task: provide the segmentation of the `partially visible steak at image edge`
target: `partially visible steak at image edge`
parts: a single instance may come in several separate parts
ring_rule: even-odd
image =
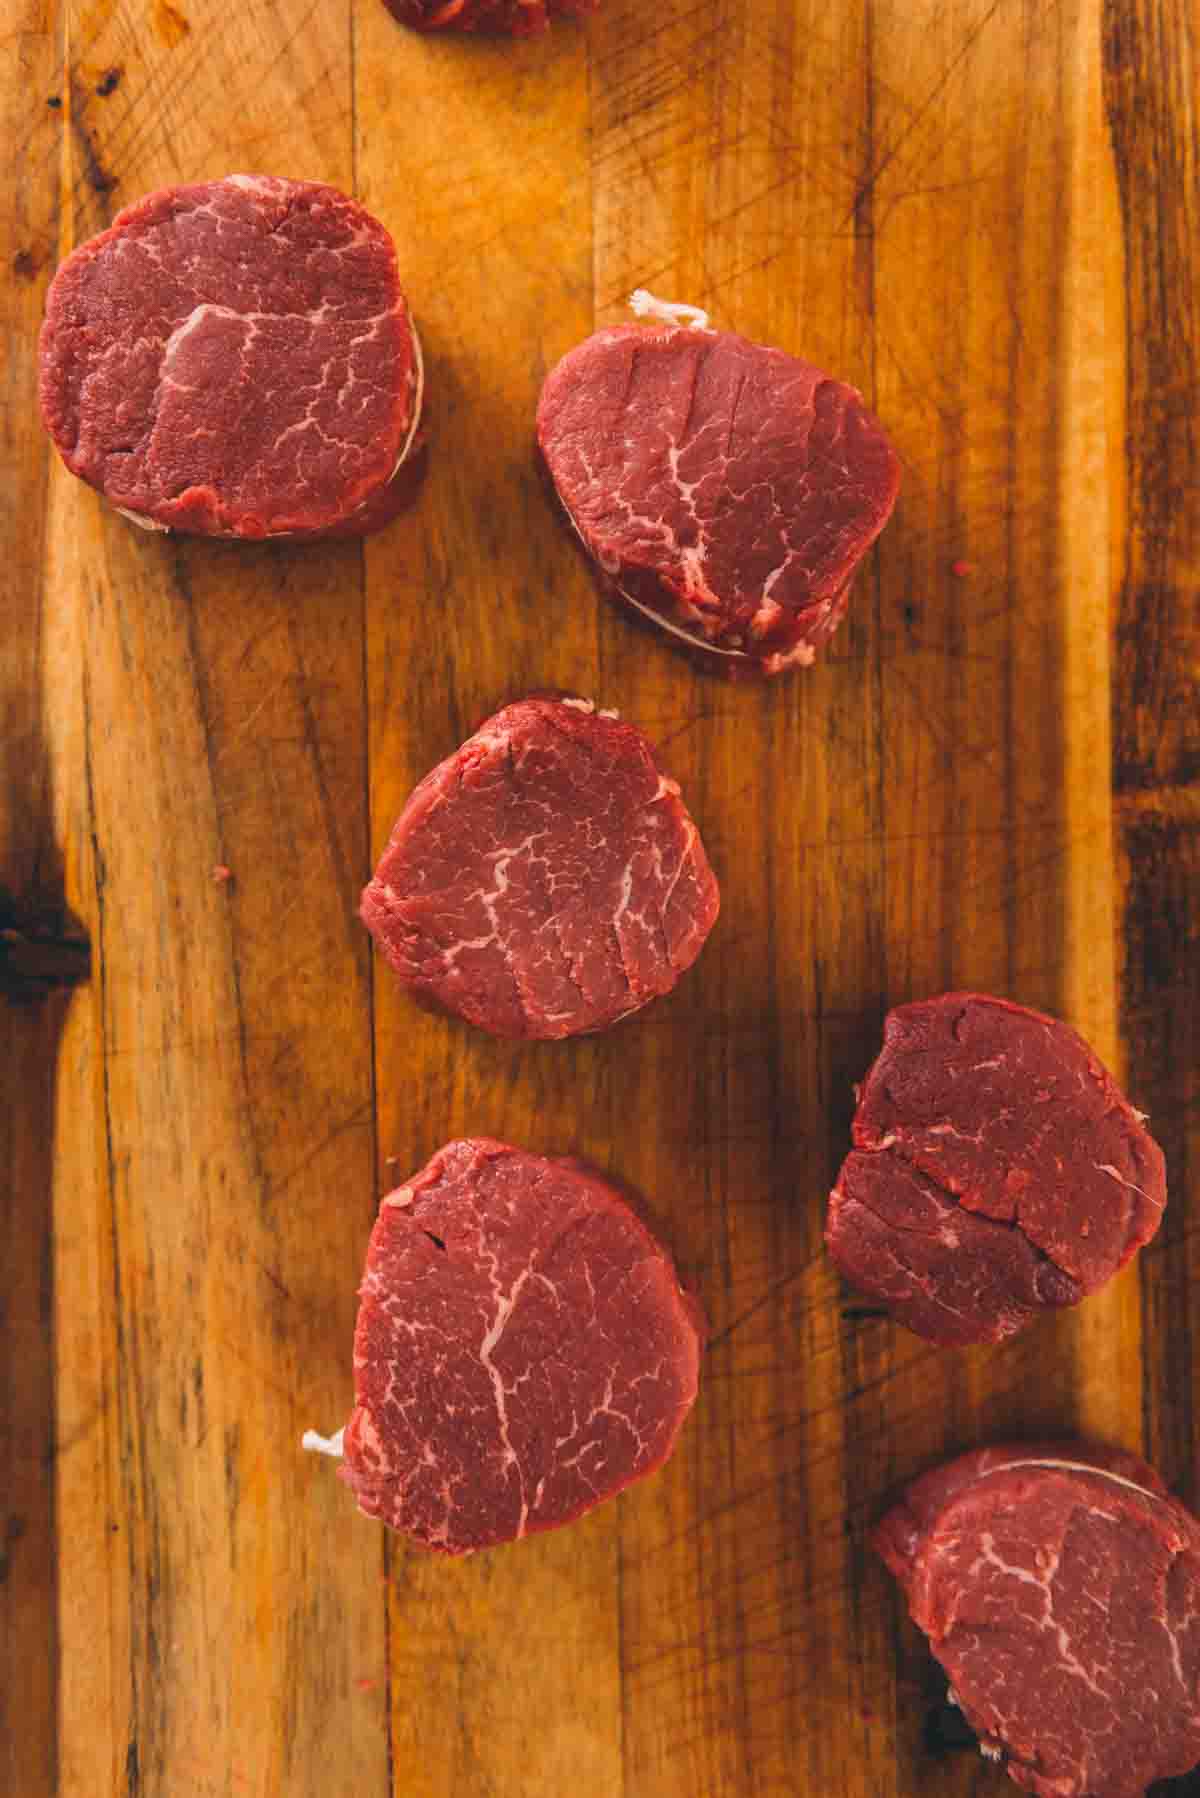
[[[904,1591],[912,1617],[950,1680],[951,1695],[989,1758],[1001,1760],[1014,1783],[1044,1798],[1136,1798],[1154,1781],[1187,1772],[1200,1758],[1200,1522],[1166,1492],[1156,1471],[1132,1453],[1093,1442],[1006,1444],[970,1452],[917,1478],[878,1526],[873,1543]]]

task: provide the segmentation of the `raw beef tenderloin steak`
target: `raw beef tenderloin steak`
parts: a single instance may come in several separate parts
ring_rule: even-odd
[[[364,533],[385,524],[397,508],[392,484],[415,441],[423,398],[420,348],[399,281],[392,238],[356,201],[325,185],[236,174],[218,182],[161,190],[123,211],[107,231],[83,245],[61,267],[50,286],[40,348],[40,398],[44,420],[67,466],[128,515],[148,527],[239,538]]]
[[[875,1547],[904,1589],[911,1614],[950,1679],[952,1695],[990,1758],[1002,1759],[1014,1783],[1045,1798],[1133,1798],[1155,1780],[1186,1772],[1200,1759],[1200,1522],[1166,1493],[1158,1474],[1132,1454],[1077,1441],[1050,1445],[1015,1445],[973,1452],[919,1478],[875,1532]]]
[[[674,783],[657,766],[652,748],[640,731],[580,699],[532,697],[504,707],[418,785],[404,809],[362,900],[362,916],[401,981],[415,996],[502,1037],[559,1038],[603,1029],[669,990],[697,957],[718,913],[718,888],[696,828]]]
[[[844,616],[851,576],[892,512],[899,482],[898,458],[855,390],[788,354],[709,327],[695,308],[666,308],[639,292],[633,301],[640,310],[693,315],[704,323],[628,324],[599,331],[563,357],[545,381],[536,417],[539,449],[559,499],[610,588],[666,629],[726,662],[769,673],[811,661]]]
[[[505,36],[526,37],[544,33],[553,17],[585,14],[594,10],[598,0],[385,0],[389,10],[401,22],[422,31],[447,30]]]
[[[860,1088],[851,1151],[830,1200],[825,1239],[839,1268],[853,1284],[883,1301],[896,1318],[918,1334],[946,1347],[1000,1340],[1020,1329],[1041,1309],[1074,1304],[1103,1286],[1157,1230],[1166,1198],[1163,1154],[1088,1045],[1066,1024],[1007,1001],[969,993],[953,993],[895,1009],[886,1019],[883,1050]]]
[[[608,1181],[575,1160],[548,1159],[494,1141],[477,1139],[449,1143],[410,1182],[383,1200],[368,1250],[355,1343],[356,1405],[342,1436],[343,1474],[362,1510],[426,1546],[454,1554],[492,1546],[570,1522],[667,1461],[695,1397],[705,1326],[699,1305],[681,1288],[668,1254]]]

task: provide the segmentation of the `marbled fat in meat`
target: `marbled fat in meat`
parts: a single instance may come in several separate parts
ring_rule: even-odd
[[[418,998],[500,1036],[554,1038],[601,1030],[670,990],[698,955],[718,913],[718,888],[698,833],[674,781],[660,770],[648,740],[637,729],[583,700],[534,697],[505,706],[419,784],[404,808],[362,901],[362,916],[401,982]]]
[[[1074,1304],[1103,1286],[1157,1230],[1166,1198],[1164,1157],[1137,1114],[1082,1037],[1058,1020],[1004,1000],[973,993],[952,993],[895,1009],[886,1020],[883,1049],[860,1089],[850,1152],[830,1199],[825,1238],[835,1261],[851,1283],[885,1303],[896,1318],[917,1333],[945,1346],[1000,1340],[1024,1326],[1042,1309]]]
[[[546,378],[537,413],[538,448],[563,506],[610,588],[696,647],[768,674],[811,661],[844,616],[853,573],[891,514],[899,484],[899,463],[886,437],[855,389],[791,355],[731,333],[671,324],[649,327],[630,323],[599,331],[566,355]]]
[[[572,1160],[549,1159],[484,1138],[447,1144],[418,1175],[383,1200],[368,1250],[354,1350],[356,1403],[343,1435],[343,1474],[363,1511],[428,1547],[454,1555],[507,1542],[569,1522],[664,1464],[695,1398],[705,1325],[698,1303],[681,1288],[669,1256],[618,1191],[598,1173]]]
[[[162,190],[124,210],[108,230],[81,246],[60,268],[49,290],[40,347],[42,416],[68,468],[137,520],[159,528],[245,538],[375,529],[397,509],[390,485],[414,440],[421,402],[420,353],[387,231],[351,198],[320,184],[238,174],[219,181]]]
[[[1187,1772],[1200,1758],[1200,1521],[1167,1494],[1158,1473],[1131,1453],[1088,1442],[1019,1443],[973,1451],[916,1479],[875,1530],[874,1545],[904,1590],[911,1614],[950,1679],[953,1696],[989,1758],[1001,1760],[1014,1783],[1042,1798],[1134,1798],[1155,1780]]]

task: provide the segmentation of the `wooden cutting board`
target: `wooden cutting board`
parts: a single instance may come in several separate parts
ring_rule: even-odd
[[[92,938],[92,979],[71,998],[0,1010],[3,1324],[0,1365],[0,1789],[86,1798],[723,1798],[727,1794],[1002,1794],[1001,1777],[926,1735],[938,1681],[864,1535],[893,1484],[947,1452],[1017,1431],[1092,1431],[1147,1450],[1184,1497],[1198,1498],[1195,1303],[1200,962],[1200,726],[1196,706],[1198,552],[1197,5],[1185,0],[606,0],[594,20],[525,44],[420,39],[366,0],[3,0],[5,554],[0,589],[0,885],[61,895]],[[358,194],[391,228],[430,361],[431,466],[420,507],[367,545],[242,548],[139,534],[57,466],[36,425],[34,339],[54,263],[148,188],[242,170],[326,179]],[[714,1321],[700,1403],[669,1469],[569,1531],[459,1563],[426,1559],[359,1517],[329,1463],[299,1453],[300,1431],[346,1417],[356,1282],[378,1195],[463,1131],[584,1154],[637,1184]],[[832,649],[813,670],[760,687],[709,679],[598,600],[534,477],[530,421],[546,368],[639,286],[709,307],[717,323],[795,350],[863,387],[902,452],[905,491]],[[371,958],[356,895],[411,784],[502,699],[539,685],[593,693],[648,730],[684,786],[724,886],[720,928],[674,997],[596,1041],[513,1047],[416,1012]],[[886,1005],[955,985],[1001,992],[1070,1018],[1118,1070],[1168,1150],[1173,1202],[1158,1242],[1104,1296],[993,1351],[937,1353],[841,1291],[821,1251],[822,1208]]]

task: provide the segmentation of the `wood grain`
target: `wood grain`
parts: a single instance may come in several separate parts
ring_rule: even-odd
[[[22,1074],[0,1108],[6,1330],[0,1355],[0,1772],[18,1797],[249,1798],[750,1798],[816,1791],[852,1798],[1003,1790],[1000,1779],[927,1735],[938,1680],[864,1538],[891,1485],[944,1452],[1012,1431],[1085,1429],[1150,1447],[1168,1478],[1196,1497],[1195,1214],[1200,879],[1196,657],[1196,10],[1152,0],[607,1],[591,21],[522,45],[417,38],[374,1],[2,0],[0,117],[16,150],[2,244],[9,261],[0,640],[0,887],[59,889],[92,937],[93,980],[71,1000],[0,1014],[0,1051]],[[253,547],[145,539],[54,466],[35,423],[33,336],[52,263],[148,188],[242,169],[327,179],[358,194],[392,229],[429,362],[430,471],[418,507],[366,545]],[[459,1564],[425,1558],[361,1519],[329,1466],[298,1454],[303,1427],[335,1428],[349,1408],[354,1291],[378,1194],[465,1130],[583,1154],[637,1185],[713,1321],[701,1402],[668,1469],[571,1530]],[[546,368],[638,286],[708,306],[716,322],[795,349],[861,385],[901,448],[905,491],[828,655],[796,679],[745,686],[707,677],[599,599],[532,466],[531,415]],[[723,918],[699,964],[669,1000],[595,1041],[508,1046],[412,1009],[368,955],[356,895],[412,783],[506,697],[544,685],[594,694],[647,729],[682,783],[723,883]],[[1006,993],[1069,1017],[1122,1072],[1168,1148],[1173,1205],[1162,1238],[1110,1292],[994,1351],[942,1356],[842,1292],[821,1251],[822,1206],[886,1006],[959,983]]]
[[[65,1792],[302,1792],[337,1744],[338,1778],[364,1794],[387,1788],[387,1650],[379,1538],[344,1528],[340,1490],[297,1450],[300,1431],[339,1408],[362,1244],[372,1208],[373,1119],[367,958],[352,895],[367,850],[360,549],[349,545],[294,551],[144,540],[60,471],[55,483],[45,589],[59,825],[80,848],[72,890],[91,925],[97,965],[88,1018],[72,1019],[60,1079],[85,1116],[59,1118],[65,1164],[76,1176],[55,1207],[59,1433],[78,1445],[60,1465],[59,1605],[61,1780]],[[353,184],[348,18],[250,7],[231,19],[191,8],[188,29],[142,29],[141,8],[105,4],[70,14],[69,194],[62,248],[94,231],[117,204],[166,181],[266,167]],[[238,95],[236,131],[226,132],[230,95]]]
[[[1076,861],[1106,824],[1084,781],[1067,785],[1068,733],[1091,733],[1105,691],[1082,683],[1060,647],[1071,633],[1102,627],[1106,595],[1073,514],[1079,503],[1057,417],[1078,437],[1103,426],[1076,320],[1103,297],[1063,255],[1093,256],[1069,203],[1100,118],[1087,96],[1091,9],[915,6],[864,12],[856,36],[818,11],[781,25],[773,8],[728,10],[699,79],[664,99],[656,141],[677,146],[676,179],[692,184],[686,227],[648,259],[674,295],[708,305],[717,319],[794,346],[861,383],[895,433],[906,467],[902,504],[839,644],[801,688],[733,693],[681,772],[702,816],[725,820],[716,856],[735,923],[706,960],[696,987],[705,1012],[727,1022],[687,1128],[702,1179],[724,1095],[737,1093],[741,1141],[720,1145],[722,1206],[709,1254],[729,1284],[697,1435],[734,1491],[701,1525],[707,1578],[693,1590],[665,1672],[627,1678],[626,1740],[654,1791],[847,1789],[897,1775],[900,1788],[951,1788],[969,1769],[931,1776],[921,1760],[922,1711],[894,1683],[895,1604],[862,1534],[887,1484],[985,1431],[1084,1426],[1137,1433],[1137,1384],[1110,1376],[1137,1355],[1137,1311],[1126,1290],[999,1353],[942,1358],[879,1322],[845,1320],[818,1253],[819,1203],[843,1141],[850,1086],[873,1052],[884,1003],[954,985],[974,985],[1067,1012],[1099,1039],[1111,1019],[1111,958],[1093,1018],[1073,1011],[1069,953],[1089,954],[1090,934],[1066,941]],[[614,297],[634,283],[661,170],[619,161],[597,289]],[[618,121],[638,54],[634,11],[601,16],[614,74],[597,96]],[[699,1685],[702,1723],[686,1747],[655,1758],[655,1736]],[[676,67],[696,66],[687,17],[661,55]],[[657,693],[634,703],[648,717],[680,676],[656,658]],[[925,1655],[908,1637],[902,1673],[919,1690]],[[652,1587],[639,1592],[646,1630],[658,1604]],[[826,1633],[850,1646],[842,1656],[816,1652]],[[735,1322],[764,1291],[770,1306]]]
[[[7,1071],[0,1107],[0,1260],[5,1278],[0,1308],[0,1729],[0,1788],[15,1793],[48,1793],[56,1781],[55,1431],[51,1213],[54,1173],[50,1156],[57,1048],[66,1002],[60,997],[18,1008],[0,1000],[0,1063]],[[4,341],[0,447],[7,475],[0,487],[0,530],[5,548],[0,574],[0,904],[61,899],[61,867],[52,829],[43,691],[40,573],[49,455],[35,415],[36,367],[30,352],[56,250],[58,127],[48,99],[57,89],[56,9],[31,0],[11,7],[0,40],[0,137],[13,148],[0,224]]]
[[[356,8],[359,175],[364,201],[390,221],[428,359],[432,441],[429,479],[418,510],[366,550],[372,848],[378,853],[412,784],[503,700],[535,687],[596,690],[596,606],[534,474],[532,413],[545,369],[591,325],[585,44],[569,31],[530,45],[427,43],[398,30],[384,10],[368,0]],[[397,1791],[425,1798],[460,1792],[506,1793],[518,1778],[532,1791],[621,1789],[617,1514],[611,1506],[571,1533],[528,1542],[529,1557],[494,1555],[448,1566],[396,1543],[390,1551],[394,1782]],[[491,1134],[549,1152],[573,1148],[608,1160],[604,1117],[585,1122],[604,1066],[598,1044],[508,1046],[415,1011],[376,968],[376,1064],[382,1188],[419,1166],[445,1139],[467,1133]],[[395,91],[407,95],[402,117],[395,116]],[[451,119],[454,157],[444,149]]]
[[[1140,1268],[1149,1332],[1144,1372],[1144,1404],[1149,1447],[1166,1478],[1196,1502],[1200,1477],[1193,1297],[1199,1267],[1195,1202],[1200,1154],[1200,573],[1200,440],[1195,399],[1200,388],[1200,281],[1197,274],[1198,209],[1197,84],[1200,79],[1200,11],[1194,6],[1107,4],[1104,21],[1104,74],[1125,256],[1115,295],[1125,346],[1124,432],[1116,448],[1116,480],[1125,504],[1116,558],[1113,784],[1117,811],[1117,855],[1122,894],[1121,1021],[1131,1079],[1146,1093],[1155,1131],[1167,1154],[1171,1203],[1164,1229]]]

